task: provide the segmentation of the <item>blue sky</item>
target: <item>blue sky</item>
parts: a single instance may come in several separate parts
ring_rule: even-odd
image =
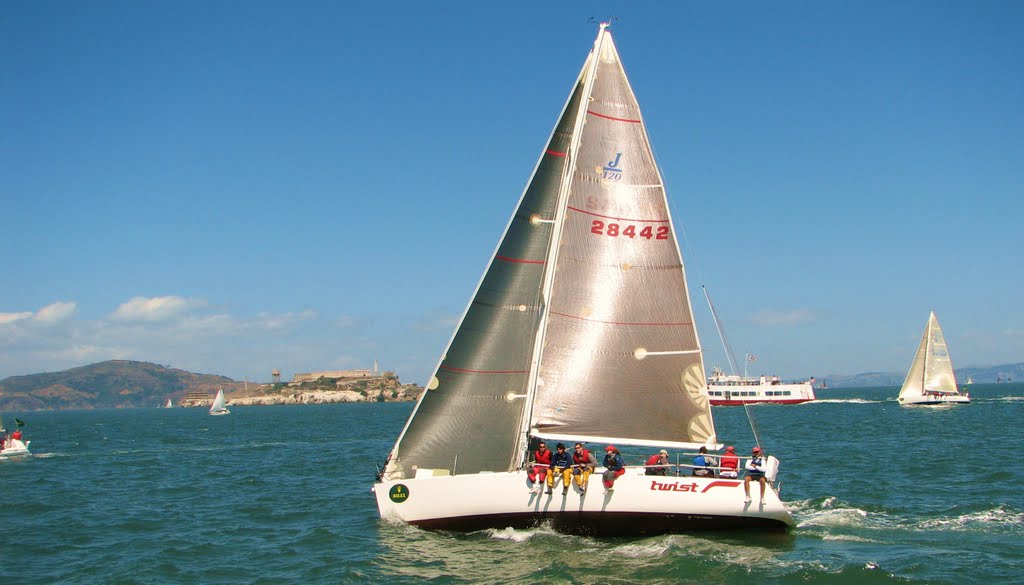
[[[688,272],[708,367],[725,359],[698,287],[707,285],[737,355],[757,354],[752,370],[790,377],[907,369],[931,309],[937,312],[957,367],[1024,361],[1024,285],[1018,257],[1024,248],[1024,3],[1005,1],[729,2],[474,2],[8,1],[0,12],[0,377],[58,370],[114,358],[150,361],[197,372],[263,381],[278,367],[287,379],[295,372],[380,365],[412,383],[426,381],[490,256],[597,32],[587,18],[617,16],[612,29],[663,170]]]

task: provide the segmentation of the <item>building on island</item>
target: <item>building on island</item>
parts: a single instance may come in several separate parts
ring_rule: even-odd
[[[301,384],[305,382],[314,382],[321,379],[331,379],[348,381],[360,379],[378,378],[382,376],[378,368],[377,362],[375,359],[373,369],[336,370],[332,371],[323,371],[304,373],[295,373],[289,385],[293,386]]]

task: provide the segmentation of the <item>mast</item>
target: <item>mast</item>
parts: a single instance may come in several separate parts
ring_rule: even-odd
[[[522,420],[520,426],[518,455],[513,467],[519,467],[528,456],[529,433],[533,414],[533,406],[536,394],[540,363],[547,324],[550,314],[550,300],[554,279],[554,269],[556,265],[565,217],[568,195],[571,189],[583,126],[587,113],[587,108],[583,105],[577,110],[558,196],[552,234],[546,260],[542,291],[542,312],[533,349]],[[585,68],[583,87],[580,103],[585,104],[589,103],[601,47],[609,22],[602,22],[592,50],[588,58],[589,66]]]

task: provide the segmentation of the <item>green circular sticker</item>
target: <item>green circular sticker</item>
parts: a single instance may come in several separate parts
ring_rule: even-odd
[[[395,484],[389,491],[389,498],[396,503],[401,503],[407,500],[409,496],[409,489],[403,484]]]

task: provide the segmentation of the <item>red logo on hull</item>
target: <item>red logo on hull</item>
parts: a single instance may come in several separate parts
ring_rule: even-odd
[[[652,479],[651,491],[668,491],[698,493],[698,484],[696,481],[687,483],[674,482],[670,483],[666,482],[662,483]],[[705,486],[699,493],[705,493],[715,487],[725,487],[730,488],[738,486],[742,482],[736,481],[712,481]]]

